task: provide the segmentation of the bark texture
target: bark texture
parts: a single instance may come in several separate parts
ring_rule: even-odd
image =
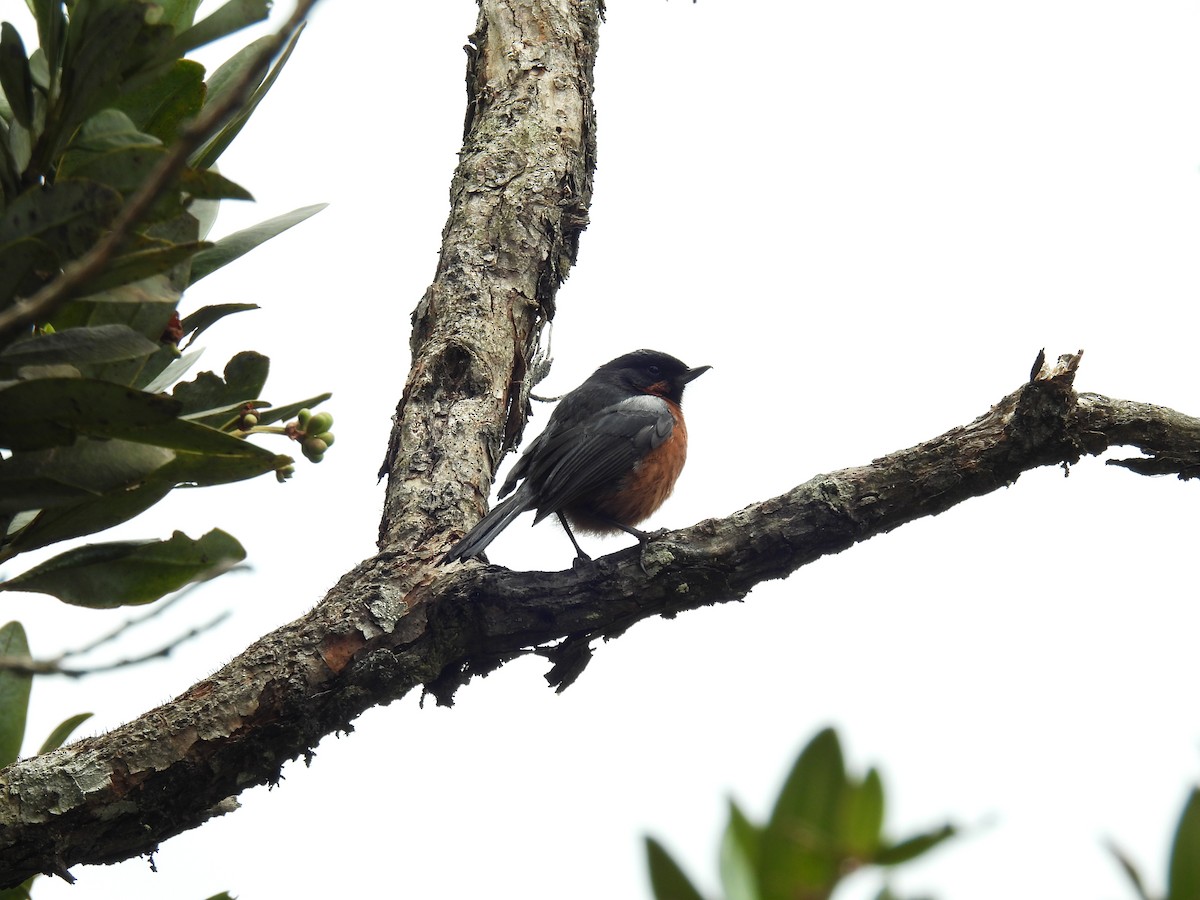
[[[763,580],[783,577],[810,561],[1012,483],[1025,471],[1044,465],[1068,465],[1117,445],[1134,445],[1143,455],[1109,463],[1190,477],[1200,470],[1200,420],[1164,408],[1076,392],[1071,388],[1079,355],[1068,356],[1001,400],[974,422],[866,465],[825,474],[727,517],[656,536],[642,556],[637,546],[560,573],[525,573],[472,563],[437,570],[423,558],[385,551],[345,575],[311,614],[263,638],[228,666],[175,700],[116,730],[16,764],[0,774],[0,884],[16,884],[37,870],[64,873],[71,864],[109,862],[152,851],[161,840],[237,806],[232,797],[248,786],[277,780],[282,763],[308,753],[325,734],[349,730],[357,714],[421,687],[446,705],[466,680],[525,653],[539,653],[553,661],[547,679],[561,690],[585,668],[595,639],[615,637],[642,619],[742,598]]]
[[[727,517],[656,536],[643,554],[635,547],[560,573],[522,573],[471,563],[439,568],[436,560],[482,511],[496,461],[520,434],[539,329],[553,314],[555,290],[574,258],[589,199],[594,154],[590,83],[600,8],[583,0],[484,0],[469,59],[467,133],[436,278],[414,314],[413,368],[401,398],[385,471],[390,479],[378,553],[345,575],[310,614],[262,638],[231,663],[178,698],[111,732],[0,771],[0,887],[16,884],[36,872],[66,874],[70,865],[111,862],[150,852],[163,840],[236,807],[235,795],[249,786],[277,781],[283,763],[309,753],[326,734],[348,730],[359,713],[421,688],[446,704],[469,678],[531,651],[550,658],[550,683],[563,688],[585,668],[594,639],[618,635],[644,618],[742,598],[760,581],[783,577],[806,563],[1015,481],[1022,472],[1040,466],[1069,464],[1118,444],[1135,446],[1142,454],[1120,463],[1139,471],[1194,476],[1200,469],[1200,420],[1158,407],[1074,392],[1078,354],[1047,367],[1040,357],[1031,379],[971,423],[866,465],[825,474]]]
[[[595,0],[545,0],[505,3],[487,0],[468,44],[467,107],[464,144],[451,186],[451,207],[435,278],[413,315],[412,368],[398,407],[389,452],[380,475],[390,477],[378,547],[439,556],[446,546],[447,526],[462,531],[484,511],[497,461],[519,438],[528,414],[528,393],[535,377],[537,341],[543,325],[554,317],[556,291],[575,261],[581,232],[587,224],[595,159],[595,118],[591,100],[600,11]]]

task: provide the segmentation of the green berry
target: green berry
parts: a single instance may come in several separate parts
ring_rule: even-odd
[[[306,433],[313,434],[320,434],[329,431],[333,423],[333,418],[331,414],[327,412],[321,412],[312,416],[307,426],[303,429]]]

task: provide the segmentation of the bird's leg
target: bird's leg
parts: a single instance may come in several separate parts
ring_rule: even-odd
[[[627,526],[613,520],[611,524],[616,527],[636,538],[641,546],[643,552],[644,552],[651,538],[650,534],[635,528],[631,526]]]
[[[649,533],[640,530],[611,519],[606,519],[612,526],[621,530],[635,537],[638,541],[640,546],[639,551],[639,565],[644,575],[650,576],[645,564],[645,555],[651,536]]]
[[[578,559],[588,562],[592,561],[590,556],[586,554],[578,543],[569,524],[567,519],[562,511],[557,511],[556,515],[563,527],[577,552]]]

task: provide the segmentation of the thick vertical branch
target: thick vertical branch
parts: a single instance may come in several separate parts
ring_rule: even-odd
[[[553,318],[556,292],[576,258],[580,233],[587,224],[595,159],[595,120],[591,99],[601,5],[597,0],[481,0],[477,27],[468,47],[468,106],[463,147],[451,186],[451,208],[435,278],[415,311],[412,343],[413,365],[398,408],[384,473],[390,477],[379,539],[379,548],[424,557],[442,551],[450,529],[480,515],[500,453],[519,438],[526,416],[530,374],[542,326]]]

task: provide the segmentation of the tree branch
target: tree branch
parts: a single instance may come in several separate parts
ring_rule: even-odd
[[[484,0],[468,51],[466,135],[451,187],[451,210],[434,279],[413,315],[412,368],[396,413],[390,448],[380,476],[390,476],[378,544],[380,551],[411,552],[425,559],[439,557],[447,545],[448,526],[460,534],[483,513],[498,459],[518,441],[526,420],[541,328],[554,317],[557,290],[575,261],[581,232],[587,226],[595,158],[593,79],[601,6],[596,0],[561,0],[534,3],[527,0]]]
[[[1075,392],[1072,387],[1078,355],[1053,372],[1044,371],[969,424],[866,465],[820,475],[780,496],[756,503],[722,519],[655,536],[645,554],[643,575],[636,546],[561,573],[517,572],[474,563],[442,569],[419,554],[380,553],[343,577],[311,614],[261,639],[228,666],[173,701],[106,735],[16,764],[0,774],[0,884],[15,884],[37,871],[60,871],[79,862],[109,862],[152,851],[160,841],[232,807],[231,798],[250,785],[276,781],[284,761],[309,755],[321,736],[350,729],[359,713],[422,687],[447,704],[462,683],[524,653],[541,652],[556,660],[553,682],[561,684],[585,666],[591,640],[617,636],[642,619],[743,598],[759,582],[785,576],[808,562],[1015,482],[1021,473],[1040,466],[1068,465],[1117,445],[1135,446],[1160,470],[1191,478],[1200,466],[1200,420],[1160,407]]]

